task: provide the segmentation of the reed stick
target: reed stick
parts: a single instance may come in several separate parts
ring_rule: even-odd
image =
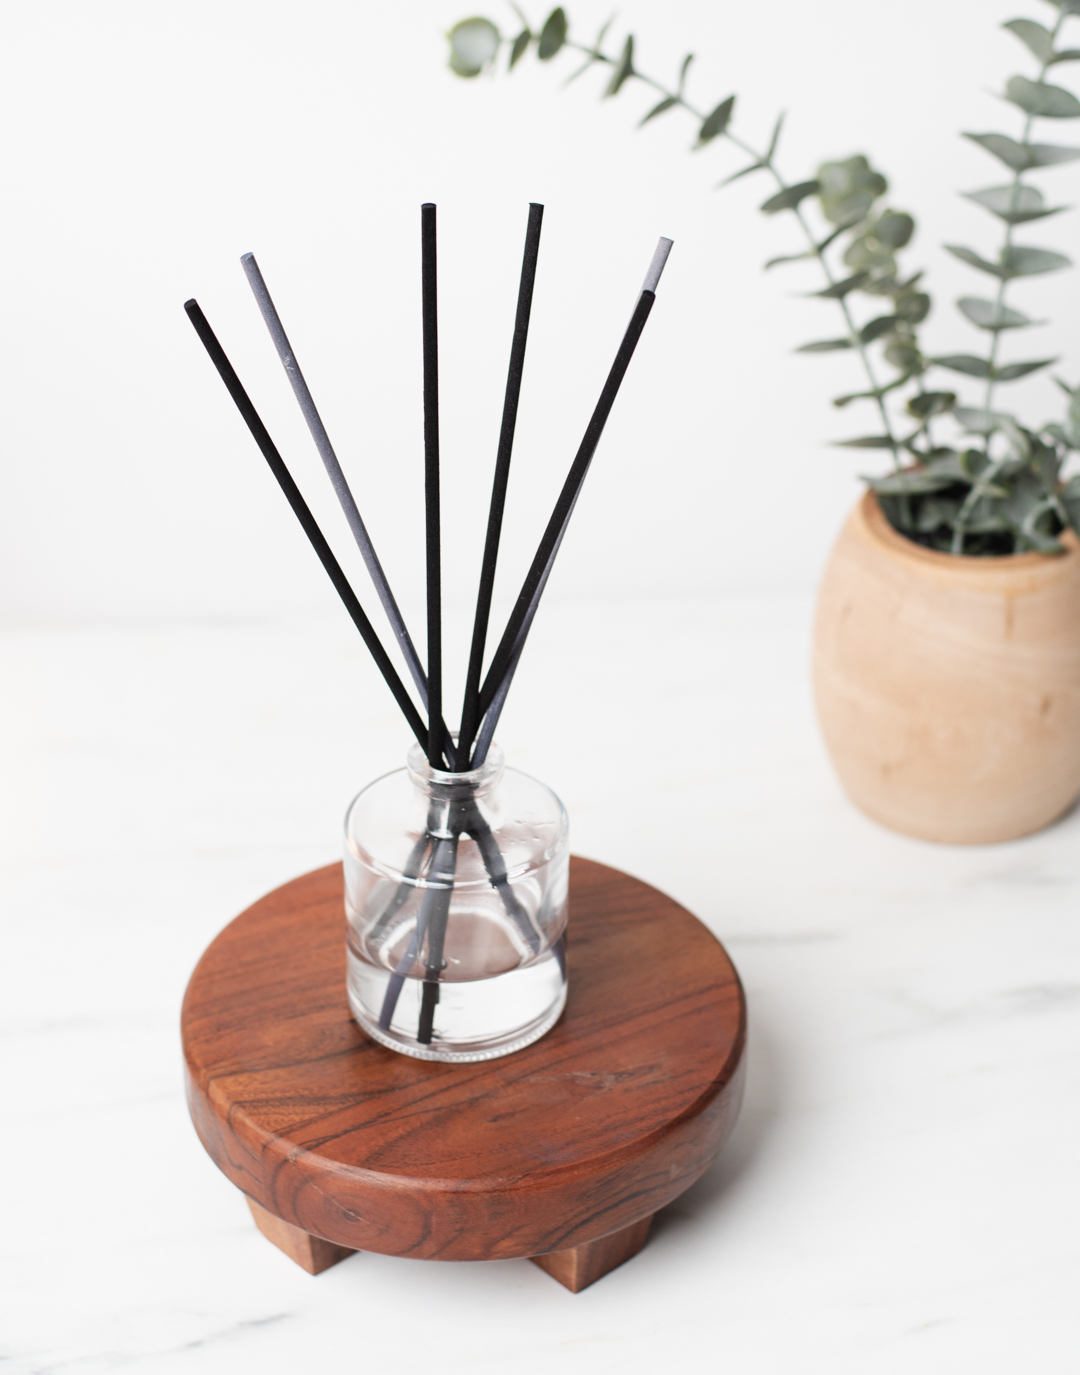
[[[511,666],[515,653],[519,658],[524,642],[520,637],[525,622],[535,616],[536,606],[550,572],[550,568],[581,490],[606,423],[655,299],[655,289],[671,246],[671,240],[661,239],[651,261],[642,290],[591,418],[514,607],[481,689],[479,708],[480,716],[486,714]]]
[[[460,768],[468,767],[469,749],[479,723],[479,693],[512,453],[530,319],[544,206],[530,203],[514,328],[481,570],[459,734]]]
[[[421,662],[334,449],[258,264],[253,254],[247,252],[240,261],[273,343],[332,485],[422,702],[427,710],[427,682]]]
[[[571,507],[531,602],[507,669],[484,716],[479,729],[469,766],[473,769],[481,768],[485,761],[523,651],[526,640],[538,607],[575,506],[576,501]]]
[[[419,743],[425,747],[428,736],[424,723],[338,562],[301,494],[241,382],[196,300],[189,299],[184,308],[202,343],[330,579]]]
[[[429,732],[428,756],[431,767],[439,767],[442,750],[441,730],[442,684],[441,565],[438,351],[436,206],[430,202],[421,206],[424,430],[425,476],[425,513],[428,657],[427,667]]]
[[[346,518],[417,690],[423,709],[428,711],[428,685],[422,664],[342,469],[254,255],[249,253],[240,259],[271,337]],[[457,758],[452,736],[443,721],[442,725],[443,751],[452,770],[456,766]]]

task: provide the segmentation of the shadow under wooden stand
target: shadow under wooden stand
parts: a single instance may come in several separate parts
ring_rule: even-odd
[[[361,1250],[442,1261],[527,1258],[576,1293],[635,1255],[644,1245],[654,1213],[689,1187],[715,1158],[734,1124],[742,1092],[745,1004],[738,977],[722,947],[703,925],[667,896],[615,870],[576,857],[571,864],[568,1003],[560,1023],[540,1041],[516,1054],[476,1064],[443,1064],[412,1059],[369,1041],[352,1019],[346,998],[342,879],[340,864],[304,876],[271,893],[235,920],[209,947],[188,984],[182,1022],[190,1108],[197,1133],[216,1164],[246,1194],[259,1231],[312,1275]]]

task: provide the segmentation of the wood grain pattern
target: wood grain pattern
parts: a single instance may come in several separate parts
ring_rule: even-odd
[[[199,1137],[224,1174],[263,1208],[295,1227],[344,1247],[419,1258],[468,1260],[525,1257],[573,1248],[641,1222],[692,1184],[715,1157],[734,1123],[741,1096],[746,1007],[738,977],[722,947],[705,927],[670,898],[619,872],[576,857],[571,863],[568,1005],[548,1036],[519,1053],[480,1064],[440,1064],[401,1056],[367,1039],[350,1015],[345,992],[344,913],[340,864],[285,884],[238,917],[210,946],[192,975],[183,1006],[182,1025],[190,1108]]]
[[[247,1202],[256,1226],[263,1235],[292,1260],[313,1276],[319,1274],[355,1253],[352,1249],[341,1246],[306,1232],[286,1222],[263,1208],[249,1197]]]
[[[567,1250],[531,1257],[532,1262],[574,1293],[578,1293],[639,1253],[647,1239],[654,1216],[649,1216],[618,1232]]]
[[[1070,531],[1061,536],[1066,551],[1058,557],[1032,553],[1003,557],[957,557],[920,547],[897,533],[887,522],[873,493],[868,492],[849,518],[829,559],[819,593],[814,636],[814,681],[819,720],[833,762],[849,797],[871,817],[896,831],[945,843],[990,843],[1019,837],[1051,823],[1080,795],[1080,544]]]

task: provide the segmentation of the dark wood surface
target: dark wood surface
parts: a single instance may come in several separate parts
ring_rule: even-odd
[[[441,1064],[399,1055],[369,1040],[351,1017],[346,993],[342,866],[332,865],[285,884],[234,920],[208,948],[190,980],[181,1016],[190,1108],[199,1137],[215,1162],[240,1189],[274,1217],[341,1248],[431,1259],[468,1260],[525,1257],[572,1249],[635,1226],[689,1187],[714,1159],[734,1123],[741,1095],[746,1006],[737,974],[718,940],[685,909],[651,887],[606,866],[576,858],[571,862],[568,1002],[554,1030],[526,1050],[479,1064]]]
[[[653,1219],[652,1214],[626,1228],[572,1248],[531,1257],[531,1261],[572,1292],[579,1292],[638,1254],[646,1242]]]
[[[261,1233],[292,1260],[314,1277],[356,1253],[352,1249],[343,1247],[307,1232],[283,1220],[248,1198],[247,1202],[254,1222]],[[569,1273],[576,1279],[577,1267],[573,1267]],[[568,1287],[573,1287],[560,1276],[556,1277]]]

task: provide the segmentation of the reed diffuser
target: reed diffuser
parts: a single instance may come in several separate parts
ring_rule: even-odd
[[[379,598],[421,705],[414,702],[196,300],[186,302],[186,312],[416,738],[406,768],[377,779],[355,798],[346,816],[345,868],[349,999],[353,1014],[370,1037],[404,1054],[431,1060],[477,1062],[530,1045],[556,1023],[565,1001],[568,844],[566,811],[550,788],[505,765],[493,737],[539,605],[606,422],[654,302],[671,241],[661,238],[607,378],[486,673],[484,663],[537,264],[544,207],[530,206],[503,409],[459,729],[452,735],[443,716],[436,206],[425,203],[421,211],[427,661],[424,669],[258,265],[250,253],[241,259],[246,276]]]

